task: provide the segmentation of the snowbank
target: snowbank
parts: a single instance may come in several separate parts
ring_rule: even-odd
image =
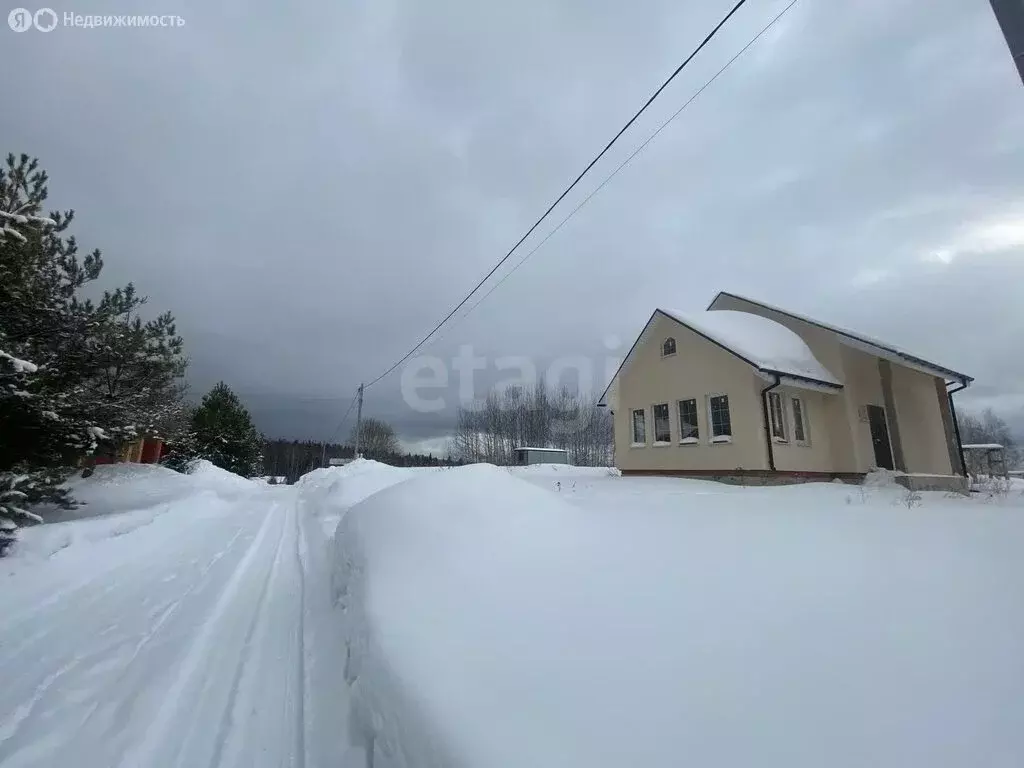
[[[85,479],[77,471],[65,484],[78,506],[70,511],[49,506],[37,510],[44,518],[44,525],[25,527],[18,532],[18,540],[7,556],[30,559],[45,558],[73,545],[96,542],[128,533],[150,523],[173,509],[182,514],[196,514],[201,510],[220,509],[219,502],[232,502],[261,491],[266,492],[266,487],[218,468],[205,460],[195,463],[190,474],[183,474],[159,465],[124,463],[96,466],[93,474]]]
[[[329,536],[333,535],[339,520],[348,508],[381,490],[423,474],[409,469],[396,467],[366,459],[359,459],[344,466],[320,468],[301,476],[295,485],[298,490],[300,504],[306,512],[320,518],[324,532]]]
[[[495,467],[480,465],[422,476],[375,494],[347,512],[334,539],[334,590],[344,618],[355,730],[376,751],[376,766],[664,766],[673,765],[814,767],[1012,765],[1024,751],[1024,685],[1019,650],[1024,644],[1024,562],[1019,556],[1024,508],[991,508],[927,493],[924,508],[902,508],[889,488],[861,491],[833,484],[751,489],[672,481],[649,484],[629,478],[595,479],[590,503],[571,503]]]
[[[48,558],[63,550],[76,545],[93,544],[130,533],[150,524],[174,508],[174,503],[162,503],[115,514],[87,516],[77,519],[70,519],[21,529],[18,533],[18,539],[10,551],[9,557],[27,560],[38,560]],[[209,494],[215,501],[216,495]]]
[[[185,497],[194,491],[193,485],[187,476],[159,465],[120,463],[96,466],[93,475],[83,479],[80,472],[76,472],[65,484],[74,499],[82,505],[74,510],[49,510],[44,513],[44,518],[48,523],[73,520],[155,506]]]
[[[183,474],[159,465],[124,463],[97,466],[90,477],[84,479],[78,471],[66,483],[74,500],[82,505],[73,510],[45,509],[42,513],[47,523],[64,522],[146,508],[181,500],[202,491],[209,491],[228,498],[255,492],[259,488],[259,484],[216,467],[207,461],[196,461],[188,474]]]
[[[302,476],[296,483],[301,499],[320,509],[327,508],[344,509],[385,488],[410,478],[411,474],[404,468],[395,467],[372,460],[360,459],[343,466],[316,469]]]
[[[187,474],[194,483],[206,489],[227,492],[235,492],[250,493],[254,492],[254,481],[248,478],[243,477],[218,467],[209,461],[201,459],[192,462],[189,466]]]

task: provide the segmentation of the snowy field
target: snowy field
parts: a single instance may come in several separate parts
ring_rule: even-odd
[[[820,484],[777,488],[742,488],[691,480],[611,477],[605,472],[548,467],[514,471],[478,466],[423,477],[377,494],[345,515],[335,542],[335,591],[345,611],[355,729],[376,750],[374,766],[776,766],[780,768],[866,766],[1020,766],[1024,752],[1024,499],[1019,492],[986,501],[922,493],[920,506],[905,507],[903,489]]]
[[[75,487],[88,506],[63,521],[26,530],[11,556],[0,562],[0,768],[35,766],[312,766],[488,768],[492,766],[773,766],[1020,767],[1024,750],[1024,482],[1002,494],[957,498],[925,492],[915,501],[899,488],[825,484],[748,489],[692,480],[618,477],[608,471],[564,467],[408,469],[358,462],[312,473],[293,487],[246,481],[206,465],[187,477],[156,467],[104,467]]]

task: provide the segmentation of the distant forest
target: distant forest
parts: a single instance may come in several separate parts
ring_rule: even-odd
[[[330,458],[354,458],[354,448],[352,444],[322,443],[322,442],[275,439],[266,441],[263,466],[265,475],[276,477],[285,477],[290,484],[309,471],[329,464]],[[458,466],[467,462],[438,457],[431,454],[419,454],[390,450],[380,450],[371,446],[361,451],[364,458],[375,460],[394,466],[415,467],[442,466]]]

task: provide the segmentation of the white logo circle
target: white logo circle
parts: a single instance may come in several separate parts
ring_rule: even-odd
[[[23,32],[28,30],[32,25],[32,16],[31,12],[24,8],[16,8],[11,10],[8,16],[8,23],[11,29],[16,32]]]
[[[55,11],[49,8],[41,8],[35,14],[33,18],[34,25],[39,31],[46,32],[52,31],[56,27],[58,20]]]

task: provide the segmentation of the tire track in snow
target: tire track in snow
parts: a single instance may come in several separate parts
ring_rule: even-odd
[[[218,728],[214,751],[210,761],[211,768],[220,766],[227,738],[232,728],[235,708],[240,684],[252,651],[252,641],[258,626],[263,616],[271,585],[276,579],[279,572],[285,538],[284,533],[284,526],[282,526],[282,533],[278,541],[272,565],[264,581],[256,607],[246,634],[232,682],[228,699]],[[274,514],[273,510],[268,514],[268,518]]]
[[[134,768],[162,763],[169,752],[178,757],[183,746],[173,732],[173,726],[181,711],[179,707],[191,703],[185,693],[197,683],[199,674],[210,657],[220,622],[236,600],[257,560],[262,547],[275,521],[274,508],[267,512],[258,532],[221,593],[211,613],[189,646],[172,685],[163,698],[163,702],[140,741],[127,751],[118,764],[122,768]]]
[[[15,627],[30,620],[47,609],[70,600],[79,593],[86,591],[103,582],[109,583],[111,575],[123,567],[123,562],[113,562],[99,568],[93,568],[88,578],[78,581],[72,586],[43,591],[35,595],[26,595],[25,606],[19,613],[8,614],[6,627]],[[162,503],[135,510],[117,513],[108,517],[98,517],[82,522],[87,525],[95,520],[108,520],[120,517],[128,521],[134,516],[153,515],[136,524],[127,523],[133,527],[118,533],[113,533],[101,539],[99,543],[137,532],[151,526],[173,510],[173,504]],[[51,560],[62,555],[69,545],[65,545],[50,553],[48,559]],[[141,549],[137,554],[141,556],[149,553]]]
[[[305,626],[306,598],[306,566],[308,547],[299,517],[296,500],[292,513],[295,526],[296,545],[295,554],[299,579],[299,623],[298,630],[299,644],[297,656],[297,679],[299,684],[296,731],[296,755],[299,761],[298,768],[302,768],[307,763],[306,744],[306,712],[309,707],[308,693],[309,688],[306,678],[308,671],[306,663],[306,630]]]
[[[305,743],[306,716],[303,648],[304,640],[302,605],[304,587],[300,561],[296,505],[290,505],[282,509],[284,518],[281,539],[265,594],[247,640],[249,651],[234,669],[235,678],[222,686],[232,692],[224,708],[225,725],[221,727],[215,741],[216,751],[209,764],[216,768],[247,768],[254,765],[300,768],[306,764]]]
[[[16,736],[21,726],[31,715],[47,691],[62,677],[77,666],[81,659],[77,657],[46,677],[37,687],[35,692],[31,698],[22,704],[7,718],[0,725],[0,763],[8,756],[2,746]]]
[[[207,562],[201,570],[198,579],[180,596],[154,613],[155,619],[150,627],[137,642],[127,660],[120,664],[120,677],[126,676],[141,654],[158,635],[160,631],[180,610],[185,601],[194,594],[207,586],[209,574],[213,568],[231,549],[245,529],[240,527],[224,547]],[[132,702],[121,700],[115,712],[123,712],[130,708]],[[79,730],[88,725],[97,709],[93,708],[79,726]]]
[[[348,765],[347,760],[323,759],[344,736],[345,722],[334,715],[338,689],[324,684],[315,652],[322,586],[314,573],[307,584],[307,568],[315,568],[318,553],[295,499],[285,496],[240,506],[212,525],[194,520],[173,531],[139,532],[140,540],[103,549],[106,578],[93,578],[90,590],[64,589],[62,597],[14,630],[0,629],[0,646],[6,645],[0,671],[0,701],[7,719],[0,719],[0,764],[5,768],[38,768],[51,765],[82,765],[130,768],[228,768]],[[81,556],[65,560],[53,575],[41,570],[48,583],[63,586],[89,565]],[[27,639],[38,638],[45,624],[51,637],[33,658]],[[76,629],[59,640],[52,635],[63,627]],[[7,660],[14,639],[20,660]]]
[[[203,566],[195,582],[182,594],[150,613],[151,623],[139,637],[111,635],[111,626],[100,629],[109,619],[114,619],[125,603],[135,602],[151,588],[155,582],[142,580],[131,583],[131,591],[116,601],[105,603],[115,586],[104,588],[98,596],[79,604],[65,599],[51,609],[55,617],[46,631],[36,633],[18,645],[0,667],[0,677],[8,695],[22,688],[25,698],[11,710],[0,724],[0,764],[27,759],[42,748],[44,753],[69,749],[74,741],[80,746],[89,741],[88,727],[97,713],[105,710],[103,698],[97,698],[93,705],[76,712],[70,692],[81,690],[81,685],[96,686],[92,679],[97,674],[107,679],[94,690],[102,691],[106,685],[118,684],[129,674],[132,664],[191,595],[208,585],[210,571],[232,548],[246,528],[237,527],[229,540]],[[60,624],[56,617],[72,621],[81,637],[74,644],[69,661],[55,671],[47,671],[47,666],[53,662],[52,656],[26,655],[36,647],[35,643],[53,632],[53,627]],[[54,687],[58,687],[42,713],[43,719],[59,711],[65,719],[58,733],[47,739],[47,747],[33,743],[32,730],[40,730],[36,710]],[[115,713],[130,709],[134,694],[116,701]],[[132,647],[127,659],[116,657],[122,647]],[[34,675],[40,682],[29,682]]]
[[[239,527],[223,548],[212,556],[200,571],[197,583],[192,585],[179,599],[173,601],[175,606],[179,605],[182,600],[193,593],[201,586],[205,586],[205,580],[213,566],[229,552],[231,548],[244,531],[244,527]],[[47,626],[30,636],[13,650],[1,669],[11,666],[17,666],[15,662],[24,651],[30,650],[35,646],[36,642],[47,635],[52,630]],[[108,598],[109,588],[82,603],[74,602],[75,610],[85,615],[91,615],[91,609]],[[172,579],[165,578],[160,581],[165,584]],[[55,605],[55,609],[60,609],[63,605]],[[67,602],[67,598],[61,602]]]

